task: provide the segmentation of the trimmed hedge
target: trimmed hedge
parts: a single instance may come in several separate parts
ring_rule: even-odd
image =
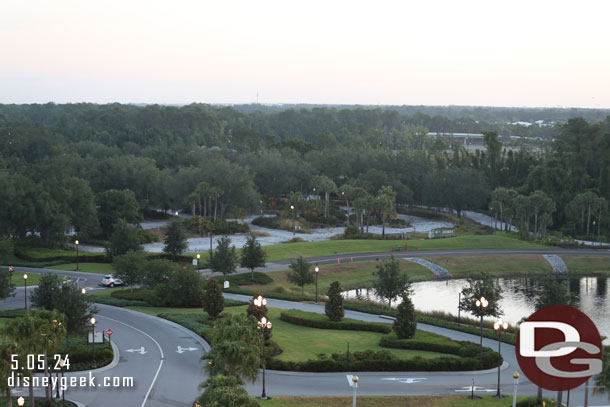
[[[265,292],[264,296],[267,298],[271,298],[296,302],[307,301],[315,301],[314,297],[308,296],[301,297],[300,295],[273,292]],[[260,292],[252,290],[232,286],[228,289],[223,289],[223,292],[252,296],[260,294]]]
[[[96,303],[114,306],[120,307],[135,306],[150,306],[150,304],[146,302],[142,301],[130,300],[126,300],[115,298],[111,296],[105,295],[100,295],[96,296],[89,296],[89,300]]]
[[[0,310],[0,318],[17,318],[22,317],[26,315],[26,310],[24,309],[11,309],[7,310]]]
[[[495,355],[487,356],[484,351],[483,363],[480,365],[478,357],[474,358],[441,357],[430,359],[425,359],[420,357],[416,357],[406,360],[356,360],[351,362],[348,367],[344,361],[334,360],[317,360],[311,359],[303,362],[289,361],[284,361],[271,358],[266,365],[268,369],[288,371],[317,372],[340,372],[349,370],[354,371],[469,371],[492,368],[497,366],[497,358]]]
[[[26,254],[18,248],[14,248],[14,254],[16,257],[29,262],[37,262],[41,263],[50,262],[54,262],[59,261],[65,263],[72,263],[76,261],[76,252],[72,255],[46,256],[48,257],[36,257],[30,256]],[[99,263],[110,263],[111,261],[106,255],[100,254],[93,254],[80,252],[78,256],[80,262]]]
[[[132,301],[139,301],[143,302],[152,303],[154,299],[155,295],[154,290],[143,288],[136,288],[132,291],[128,290],[121,290],[111,291],[110,296],[118,299]]]
[[[356,331],[366,331],[382,333],[390,333],[392,329],[390,325],[382,323],[366,322],[350,319],[343,319],[337,322],[331,321],[324,315],[295,310],[290,310],[288,311],[283,311],[280,316],[281,320],[292,324],[321,329],[353,330]]]
[[[239,286],[256,284],[257,285],[265,285],[273,282],[274,280],[265,273],[259,272],[254,272],[254,282],[251,278],[251,273],[248,273],[229,275],[226,278],[226,280],[230,282],[230,285],[235,285]],[[217,281],[222,282],[225,280],[224,276],[217,276],[213,278],[217,280]]]
[[[480,335],[480,327],[467,325],[463,323],[459,325],[457,323],[444,320],[439,318],[435,318],[425,314],[417,313],[417,322],[440,327],[471,334],[478,336]],[[377,315],[396,316],[396,311],[365,303],[346,302],[344,304],[344,308],[350,310]],[[501,342],[514,345],[516,341],[516,334],[505,332],[501,338]],[[490,339],[497,340],[498,338],[497,333],[493,330],[483,328],[483,337]]]

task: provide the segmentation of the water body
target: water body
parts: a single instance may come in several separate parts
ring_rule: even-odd
[[[610,278],[605,277],[568,278],[564,283],[568,285],[570,291],[575,297],[575,306],[591,318],[597,326],[601,334],[610,338],[610,297],[608,289]],[[496,279],[503,291],[503,298],[501,302],[501,307],[504,313],[502,317],[511,324],[516,324],[523,318],[528,316],[535,311],[535,300],[543,288],[539,280],[523,277],[525,278],[501,279]],[[432,281],[413,283],[413,291],[412,300],[416,309],[423,311],[442,311],[457,315],[459,291],[468,284],[464,278],[444,281]],[[381,302],[372,289],[358,289],[344,292],[345,298],[359,298]]]

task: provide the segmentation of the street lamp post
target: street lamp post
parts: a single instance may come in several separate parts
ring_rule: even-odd
[[[96,367],[95,354],[95,328],[96,320],[93,316],[90,320],[90,322],[92,326],[92,336],[93,356],[93,365],[94,369]]]
[[[77,240],[75,240],[76,252],[76,271],[79,271],[79,241]]]
[[[475,303],[478,308],[480,308],[481,312],[480,319],[480,363],[482,363],[482,330],[483,316],[485,308],[487,308],[488,304],[489,304],[487,300],[483,296],[479,299],[477,299]]]
[[[356,407],[356,401],[357,385],[359,380],[358,376],[352,376],[353,388],[353,403],[352,407]]]
[[[593,234],[594,242],[593,246],[597,245],[596,244],[597,238],[596,240],[595,229],[596,222],[597,221],[593,220]]]
[[[513,373],[514,384],[513,399],[512,407],[516,407],[516,401],[518,384],[518,380],[520,376],[521,375],[517,372]]]
[[[196,266],[198,267],[199,266],[199,262],[200,258],[201,257],[199,253],[197,253],[196,258],[196,264],[197,262]]]
[[[297,235],[296,234],[295,226],[294,213],[294,205],[291,205],[290,208],[291,208],[292,216],[292,222],[293,236]]]
[[[261,317],[263,318],[259,321],[259,325],[261,332],[261,357],[263,373],[262,389],[261,400],[267,400],[265,383],[266,379],[266,373],[265,352],[264,347],[265,337],[268,332],[272,329],[272,322],[268,321],[266,317]]]
[[[62,384],[64,381],[64,373],[65,361],[64,359],[60,359],[59,364],[61,372],[62,380]],[[66,387],[62,388],[62,407],[66,406],[65,405],[65,388]]]
[[[28,275],[24,273],[23,277],[24,279],[24,307],[26,311],[27,309],[27,281]]]
[[[318,301],[318,280],[319,268],[316,264],[314,271],[315,269],[316,283],[316,287],[315,302],[317,305]]]
[[[500,384],[500,372],[501,362],[500,364],[501,358],[501,338],[502,332],[508,328],[508,323],[504,321],[500,317],[494,324],[494,328],[498,334],[498,361],[497,384],[497,392],[496,397],[501,399]]]

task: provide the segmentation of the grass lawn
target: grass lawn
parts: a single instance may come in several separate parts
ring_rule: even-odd
[[[330,240],[332,241],[294,243],[265,246],[264,248],[268,255],[268,261],[293,259],[299,256],[307,257],[328,256],[350,253],[362,253],[382,251],[391,251],[393,246],[404,246],[404,241],[380,240]],[[523,241],[505,236],[501,233],[491,235],[465,235],[452,238],[424,240],[407,240],[409,250],[447,250],[470,249],[505,249],[548,248],[548,246]]]
[[[18,287],[24,287],[25,283],[23,276],[26,273],[14,271],[11,276],[12,282]],[[32,286],[36,286],[39,282],[42,275],[35,273],[27,273],[28,276],[27,281],[27,285],[28,287]]]
[[[334,240],[314,242],[285,243],[275,245],[263,246],[269,262],[294,259],[301,256],[305,258],[336,255],[340,258],[342,254],[350,254],[380,252],[390,252],[393,247],[400,246],[404,249],[404,243],[408,243],[409,251],[416,250],[448,250],[471,249],[539,249],[550,248],[550,246],[524,241],[510,237],[500,231],[492,235],[461,235],[453,238],[437,239],[410,239],[406,241],[398,240]],[[209,254],[207,250],[200,252],[202,262],[207,260]],[[189,253],[184,255],[195,257],[197,253]],[[237,248],[238,256],[241,250]]]
[[[486,395],[479,399],[471,400],[466,396],[396,396],[392,397],[372,396],[357,396],[357,405],[360,407],[480,407],[506,407],[512,405],[512,397],[506,397],[502,399],[496,399],[495,396]],[[257,400],[262,407],[352,407],[352,397],[274,397],[269,400]],[[346,384],[346,392],[352,391]],[[516,399],[521,400],[525,398],[520,396]]]
[[[114,270],[112,264],[106,263],[79,263],[79,271],[102,274],[113,274]],[[74,271],[76,270],[76,263],[69,263],[67,264],[63,264],[52,266],[44,267],[46,268],[59,270]]]
[[[291,324],[280,320],[281,309],[268,308],[268,318],[273,324],[273,339],[283,351],[277,358],[283,360],[304,361],[315,358],[317,354],[323,353],[327,354],[347,352],[347,341],[350,347],[350,352],[364,351],[369,350],[376,351],[384,349],[379,346],[379,342],[383,334],[373,332],[338,330],[320,329],[312,328]],[[424,358],[432,358],[440,356],[446,356],[453,357],[453,355],[422,351],[397,349],[387,349],[402,359],[406,359],[416,356]],[[225,308],[225,312],[245,313],[247,306]],[[427,334],[418,331],[419,336]]]
[[[588,275],[601,274],[610,274],[610,257],[606,256],[584,255],[561,255],[570,273],[580,273]]]
[[[377,261],[362,261],[358,262],[348,262],[340,264],[320,265],[318,288],[319,294],[324,296],[333,281],[340,281],[342,289],[347,289],[371,287],[376,277],[372,274],[376,269]],[[288,274],[292,270],[288,269],[266,273],[275,281],[265,285],[253,285],[241,286],[241,288],[258,291],[264,294],[268,292],[285,293],[301,295],[301,288],[293,284],[288,282]],[[420,265],[404,260],[399,260],[401,272],[408,274],[410,281],[434,280],[437,277],[431,271]],[[305,286],[305,294],[311,296],[315,296],[315,282],[314,284]]]
[[[493,255],[471,256],[453,256],[429,257],[424,259],[446,268],[456,278],[464,278],[472,276],[475,272],[488,271],[492,276],[501,277],[508,277],[525,273],[532,275],[533,273],[543,275],[552,273],[552,268],[542,255],[532,254],[526,255]]]

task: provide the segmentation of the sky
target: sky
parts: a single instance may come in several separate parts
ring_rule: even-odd
[[[517,1],[438,1],[356,1],[268,1],[106,0],[102,1],[32,0],[0,0],[0,103],[76,103],[80,102],[185,104],[192,103],[291,103],[393,105],[470,105],[610,108],[609,1]]]

